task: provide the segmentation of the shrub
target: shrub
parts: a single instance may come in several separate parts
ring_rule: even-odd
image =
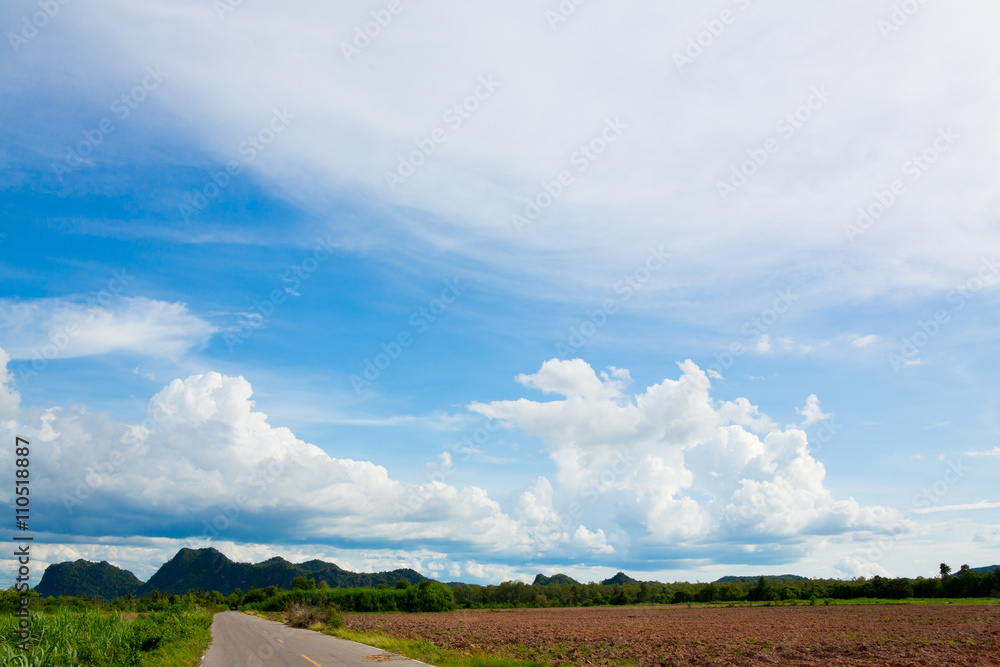
[[[298,603],[294,603],[289,606],[286,616],[286,622],[289,626],[299,628],[307,628],[314,624],[318,621],[318,617],[317,608]]]
[[[330,606],[323,608],[296,603],[289,607],[286,617],[286,622],[289,626],[299,628],[308,628],[318,623],[337,628],[342,627],[342,621],[338,612],[334,607]]]

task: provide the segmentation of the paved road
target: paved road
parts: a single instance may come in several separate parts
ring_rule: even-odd
[[[213,641],[203,659],[203,667],[331,667],[345,665],[370,665],[375,662],[390,661],[397,667],[426,667],[425,663],[409,659],[365,645],[307,630],[290,628],[279,623],[265,620],[237,612],[224,612],[216,615],[211,629]]]

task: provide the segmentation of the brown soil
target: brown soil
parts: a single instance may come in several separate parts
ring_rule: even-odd
[[[929,666],[1000,666],[1000,605],[928,605],[816,606],[801,605],[772,607],[643,607],[459,611],[448,614],[344,614],[345,628],[362,632],[380,631],[398,637],[426,639],[445,648],[474,654],[489,653],[541,660],[551,665],[700,665],[722,666],[790,665]]]

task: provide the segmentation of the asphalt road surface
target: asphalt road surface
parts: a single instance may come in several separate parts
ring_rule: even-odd
[[[371,665],[376,662],[391,661],[400,667],[426,667],[425,663],[401,657],[395,654],[354,642],[303,629],[290,628],[279,623],[265,620],[238,612],[224,612],[216,615],[211,628],[212,642],[203,659],[203,667],[331,667],[345,665]]]

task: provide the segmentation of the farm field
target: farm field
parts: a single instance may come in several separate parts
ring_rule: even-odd
[[[920,605],[861,605],[745,607],[618,607],[504,610],[463,610],[447,614],[344,613],[344,627],[350,631],[428,640],[444,649],[473,654],[493,654],[540,661],[552,665],[721,665],[729,666],[780,665],[995,666],[1000,655],[1000,605]]]

